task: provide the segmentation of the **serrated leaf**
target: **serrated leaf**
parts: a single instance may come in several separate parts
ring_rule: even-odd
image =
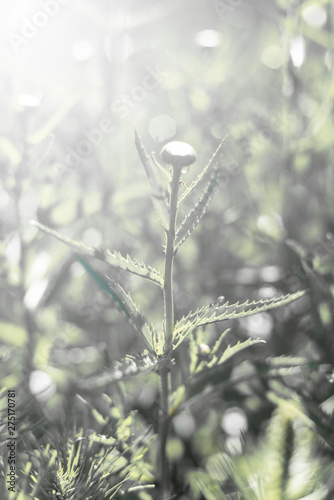
[[[195,312],[191,312],[176,323],[173,333],[173,347],[174,349],[183,342],[184,339],[198,327],[204,326],[227,320],[249,316],[273,309],[290,303],[302,297],[307,292],[303,291],[294,293],[275,298],[249,302],[248,300],[242,304],[237,303],[231,305],[227,302],[223,304],[219,301],[196,310]]]
[[[197,226],[204,214],[213,196],[214,192],[218,185],[218,172],[216,167],[213,171],[212,177],[205,188],[203,193],[195,205],[186,216],[183,220],[178,229],[176,234],[175,241],[175,253],[182,244],[190,235]]]
[[[139,334],[148,349],[152,351],[152,339],[154,335],[154,330],[152,325],[149,325],[144,316],[140,313],[139,309],[133,301],[130,295],[126,293],[122,287],[117,283],[112,281],[109,277],[101,275],[100,273],[96,271],[79,255],[75,255],[75,257],[83,266],[102,290],[106,293],[110,295],[131,322],[137,334]]]
[[[152,281],[162,287],[164,282],[162,275],[155,269],[135,259],[131,259],[129,255],[125,257],[118,252],[112,252],[109,250],[102,250],[91,247],[79,241],[77,241],[62,235],[56,231],[36,221],[32,221],[31,224],[32,224],[47,234],[52,236],[66,244],[82,254],[90,256],[107,263],[114,268],[123,270]]]
[[[265,343],[265,341],[261,339],[254,339],[250,338],[243,342],[238,341],[234,346],[228,345],[224,352],[220,356],[216,354],[212,355],[212,359],[208,361],[202,361],[198,366],[195,371],[195,375],[201,373],[199,372],[210,370],[221,365],[234,356],[244,350],[253,345],[261,343]]]
[[[164,353],[165,340],[165,336],[164,331],[160,330],[161,331],[155,331],[154,333],[153,340],[153,344],[154,350],[157,356],[162,356]]]
[[[151,196],[154,207],[166,231],[169,229],[169,223],[170,217],[168,208],[164,194],[158,178],[155,165],[147,154],[137,130],[135,130],[135,144],[141,161],[144,167],[148,180],[150,184],[152,193]]]
[[[98,434],[91,434],[88,439],[89,439],[89,441],[100,444],[106,447],[114,447],[117,442],[117,440],[116,439],[112,437],[108,437],[108,439],[106,436]]]
[[[169,413],[172,417],[175,414],[178,408],[183,401],[185,397],[186,393],[186,389],[184,385],[182,385],[177,388],[175,392],[170,395],[169,400]]]
[[[90,391],[94,389],[99,389],[108,385],[111,383],[117,382],[128,379],[141,374],[147,374],[156,370],[158,366],[158,361],[148,350],[141,355],[128,355],[122,360],[116,362],[114,368],[110,370],[105,370],[101,373],[88,377],[83,380],[78,379],[76,383],[79,389],[85,391]]]
[[[217,168],[217,160],[220,153],[228,137],[227,135],[221,142],[211,158],[208,163],[195,179],[179,198],[179,207],[196,189],[196,191],[200,188],[202,189],[203,186],[207,185],[212,177],[212,170]]]
[[[262,340],[250,338],[243,342],[239,342],[233,346],[229,345],[220,356],[213,355],[209,361],[202,361],[195,370],[190,379],[187,389],[187,400],[186,405],[189,404],[190,399],[196,399],[208,386],[212,387],[217,386],[223,386],[229,378],[229,374],[232,368],[242,360],[241,357],[244,351],[254,345],[266,342]]]
[[[222,348],[223,343],[225,340],[226,336],[230,333],[231,329],[229,328],[222,332],[222,333],[217,340],[214,345],[212,350],[212,354],[214,355],[218,355]]]

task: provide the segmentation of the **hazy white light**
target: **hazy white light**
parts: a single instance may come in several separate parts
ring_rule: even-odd
[[[305,59],[305,42],[303,37],[299,36],[291,40],[290,47],[290,55],[293,63],[295,67],[300,67],[303,63]]]
[[[271,265],[273,266],[267,266],[263,267],[260,271],[260,276],[262,280],[268,282],[272,282],[272,283],[276,282],[282,278],[282,269],[278,266],[277,266]]]
[[[91,57],[92,53],[92,48],[90,44],[90,43],[85,40],[78,40],[73,44],[72,49],[72,54],[75,59],[79,61],[85,61],[89,59]]]
[[[272,69],[277,69],[281,67],[283,62],[283,51],[281,46],[277,45],[272,45],[267,47],[262,51],[261,55],[261,59],[263,63],[263,64]]]
[[[176,121],[169,116],[165,114],[161,114],[151,119],[149,123],[148,131],[150,135],[153,139],[157,141],[162,142],[166,141],[174,136],[176,132]]]
[[[134,44],[133,39],[126,33],[122,32],[118,32],[111,35],[111,34],[106,35],[104,39],[103,47],[108,60],[111,62],[124,62],[133,54],[134,50]]]
[[[299,106],[303,114],[308,117],[313,117],[316,113],[318,111],[319,107],[318,103],[314,99],[307,95],[303,95],[298,99],[299,103]]]
[[[44,401],[50,398],[55,392],[55,385],[50,375],[45,372],[41,370],[35,370],[30,374],[29,383],[29,388],[31,393],[36,396],[37,399]]]
[[[70,272],[73,277],[78,278],[84,275],[85,274],[85,270],[83,266],[78,262],[74,262],[71,267]]]
[[[69,360],[70,363],[79,364],[85,361],[85,353],[84,349],[77,347],[75,347],[68,352],[68,356]]]
[[[90,229],[85,230],[82,238],[83,242],[90,246],[96,247],[100,247],[102,245],[102,241],[103,241],[101,233],[97,230],[93,228],[88,228]]]
[[[34,281],[30,287],[28,289],[24,297],[24,303],[26,307],[26,308],[31,310],[36,308],[40,301],[48,285],[48,280],[44,279],[36,281]]]
[[[10,200],[10,197],[6,191],[0,185],[0,209],[4,209]]]
[[[259,216],[257,220],[257,225],[260,230],[261,231],[275,239],[279,239],[282,235],[283,225],[282,220],[278,214],[273,215],[275,216],[263,215]]]
[[[247,317],[240,320],[241,325],[245,328],[248,334],[254,338],[267,339],[271,335],[273,327],[273,319],[270,314],[266,313],[261,313],[254,316]]]
[[[278,290],[275,287],[271,286],[263,286],[265,287],[261,287],[258,291],[258,294],[261,299],[269,299],[274,297],[278,294]]]
[[[95,346],[88,346],[84,348],[85,360],[88,363],[92,363],[98,361],[100,357],[99,354],[99,352]]]
[[[239,436],[228,436],[226,440],[225,446],[228,451],[230,455],[240,455],[242,452],[242,444],[241,440]]]
[[[333,57],[330,51],[326,51],[326,52],[324,56],[324,61],[327,68],[331,70],[333,66]]]
[[[51,260],[50,256],[45,252],[41,252],[37,254],[29,271],[28,280],[30,282],[32,282],[38,279],[42,278],[47,271],[50,264]]]
[[[19,98],[19,102],[22,106],[29,107],[36,107],[40,105],[40,99],[37,97],[33,95],[29,94],[22,94]]]
[[[221,43],[221,35],[218,31],[210,29],[209,29],[198,32],[195,37],[195,42],[199,47],[213,48],[217,47],[222,44]]]
[[[221,420],[221,426],[224,431],[231,436],[237,437],[243,432],[247,430],[248,426],[247,418],[243,410],[236,407],[233,407],[225,412]]]
[[[315,5],[310,5],[305,7],[302,11],[302,16],[305,22],[311,26],[313,27],[320,28],[324,26],[327,20],[327,15],[326,11],[323,7],[313,4]]]
[[[21,251],[20,237],[16,232],[14,235],[9,238],[6,244],[6,249],[5,251],[8,262],[12,264],[19,264],[20,261]]]
[[[176,434],[180,437],[184,439],[189,439],[195,431],[196,427],[196,424],[193,416],[189,413],[183,412],[178,415],[173,419],[173,423]]]
[[[245,267],[237,271],[237,275],[236,276],[237,282],[240,282],[244,284],[252,284],[257,281],[258,277],[258,270],[253,268]]]

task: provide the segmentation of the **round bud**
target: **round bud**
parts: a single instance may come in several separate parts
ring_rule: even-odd
[[[176,168],[183,168],[188,166],[195,162],[196,158],[196,152],[194,148],[188,144],[184,142],[178,141],[173,141],[166,144],[162,149],[160,153],[161,158],[164,162],[169,164]]]

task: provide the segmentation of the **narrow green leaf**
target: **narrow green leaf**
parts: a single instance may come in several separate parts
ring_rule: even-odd
[[[83,242],[77,241],[62,235],[56,231],[45,226],[36,221],[31,221],[32,224],[47,234],[52,236],[66,244],[82,254],[90,256],[107,263],[114,268],[123,270],[147,279],[156,283],[161,287],[163,287],[163,278],[159,271],[149,266],[147,266],[142,262],[132,259],[128,255],[125,257],[118,252],[110,252],[110,250],[97,249],[86,245]]]
[[[208,163],[195,179],[179,198],[179,207],[195,190],[202,189],[206,185],[207,185],[212,177],[212,171],[217,168],[217,164],[218,158],[225,143],[228,137],[228,134],[221,142],[211,158]]]
[[[239,342],[232,346],[230,344],[220,356],[213,355],[210,361],[202,361],[195,370],[195,372],[191,375],[187,389],[187,402],[185,405],[189,404],[190,399],[195,398],[203,392],[208,387],[223,387],[228,379],[232,368],[241,362],[244,358],[244,351],[253,346],[265,342],[260,339],[252,339],[250,338],[243,342]],[[179,408],[183,410],[183,405]]]
[[[212,350],[212,354],[217,355],[221,352],[223,343],[225,340],[226,336],[230,333],[231,329],[229,328],[222,332],[222,333],[217,340],[214,345]]]
[[[149,325],[130,296],[123,289],[118,283],[112,281],[109,277],[101,275],[100,273],[96,271],[79,255],[75,255],[75,257],[83,266],[102,290],[106,293],[112,296],[113,300],[117,303],[126,316],[130,321],[134,328],[137,334],[139,334],[144,342],[146,347],[152,352],[152,340],[154,333],[153,325]]]
[[[305,247],[301,244],[292,239],[287,239],[285,242],[289,248],[291,248],[300,258],[301,259],[305,259],[308,255],[308,253]]]
[[[215,190],[218,184],[218,172],[216,167],[213,171],[212,179],[210,179],[201,196],[195,205],[185,217],[177,231],[175,239],[175,253],[182,244],[190,235],[197,226],[204,214],[213,196]]]
[[[236,318],[241,318],[256,314],[286,305],[296,300],[306,294],[305,290],[275,298],[249,302],[248,300],[242,304],[237,303],[230,305],[228,301],[222,305],[220,300],[217,302],[196,310],[195,312],[191,312],[176,323],[173,333],[173,349],[182,343],[184,339],[198,327]]]
[[[238,341],[234,346],[228,345],[224,352],[220,356],[216,354],[211,357],[213,358],[209,361],[202,361],[195,370],[195,375],[203,371],[209,370],[214,368],[220,366],[228,360],[237,354],[249,347],[253,345],[261,343],[265,343],[265,341],[260,339],[254,339],[250,338],[243,342]]]
[[[151,196],[154,207],[166,231],[169,229],[169,212],[166,199],[156,171],[156,167],[154,163],[151,159],[147,154],[137,130],[135,130],[135,144],[141,161],[143,165],[149,182],[151,187],[152,192]]]

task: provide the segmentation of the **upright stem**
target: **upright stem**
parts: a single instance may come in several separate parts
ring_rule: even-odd
[[[160,495],[161,499],[170,498],[169,469],[166,453],[166,447],[169,423],[168,406],[169,391],[168,380],[169,367],[168,362],[168,358],[172,344],[172,338],[174,323],[173,277],[174,244],[178,193],[181,169],[173,168],[173,176],[171,184],[170,209],[170,222],[167,237],[165,263],[164,296],[165,320],[165,343],[164,350],[167,357],[167,363],[160,369],[160,380],[161,384],[160,393],[160,400],[161,418],[159,431],[160,451],[160,469],[161,491]]]
[[[169,229],[167,233],[167,238],[165,262],[164,298],[165,312],[165,319],[166,323],[165,328],[165,352],[171,348],[172,342],[172,335],[174,324],[174,312],[173,289],[173,270],[174,250],[175,230],[177,206],[177,203],[181,170],[175,167],[173,171],[173,176],[171,184],[170,213],[170,222]]]

